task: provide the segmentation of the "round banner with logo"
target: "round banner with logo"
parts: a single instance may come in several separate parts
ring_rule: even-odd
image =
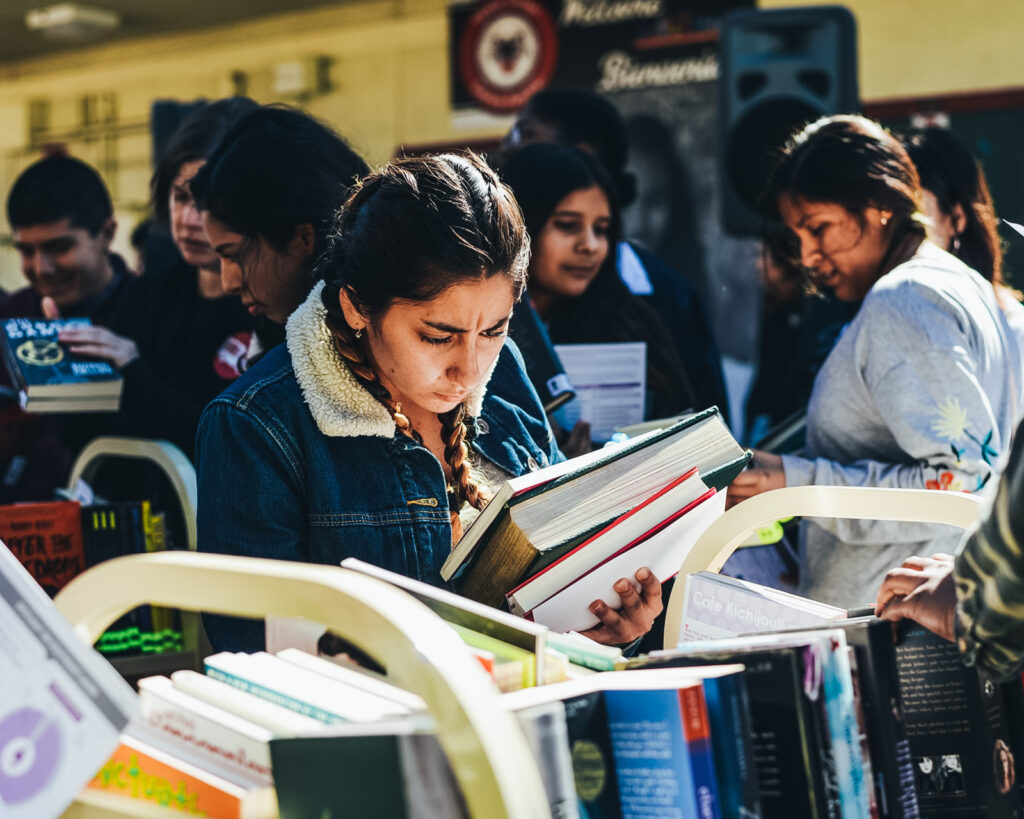
[[[555,24],[547,8],[532,0],[493,0],[484,4],[472,14],[462,34],[459,57],[461,75],[469,93],[484,107],[496,113],[508,113],[519,109],[533,94],[546,86],[553,75],[557,59],[558,42]]]

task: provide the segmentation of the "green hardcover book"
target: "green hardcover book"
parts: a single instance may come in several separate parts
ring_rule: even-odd
[[[442,568],[442,577],[454,583],[459,593],[490,606],[502,607],[506,593],[532,573],[571,549],[587,535],[635,507],[695,466],[706,485],[723,490],[749,461],[750,454],[734,440],[717,409],[713,407],[661,430],[655,430],[618,447],[602,450],[508,482],[469,529]]]
[[[419,722],[413,720],[389,720],[381,723],[335,726],[325,735],[271,739],[270,750],[280,815],[291,817],[347,817],[351,819],[433,819],[437,817],[467,818],[468,812],[447,760],[435,735],[424,730]]]

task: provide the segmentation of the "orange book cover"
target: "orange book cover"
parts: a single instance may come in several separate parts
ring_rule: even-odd
[[[54,501],[0,506],[0,538],[51,597],[85,568],[85,556],[79,503],[74,501]]]
[[[221,819],[242,819],[245,789],[228,782],[195,766],[128,737],[122,737],[122,742],[111,757],[90,782],[87,787],[148,802],[193,816],[217,817]]]

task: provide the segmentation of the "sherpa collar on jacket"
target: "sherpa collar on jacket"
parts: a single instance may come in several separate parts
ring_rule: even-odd
[[[337,352],[325,320],[326,312],[321,295],[325,283],[319,282],[307,298],[288,319],[286,327],[286,342],[296,377],[304,398],[319,429],[324,435],[335,437],[369,436],[391,438],[396,434],[396,426],[389,412],[359,381]],[[490,373],[481,386],[467,397],[467,409],[471,416],[479,415]]]

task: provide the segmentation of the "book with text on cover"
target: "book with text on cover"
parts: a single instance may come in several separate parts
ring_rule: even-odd
[[[75,501],[49,501],[34,503],[24,503],[0,506],[0,538],[28,571],[36,582],[52,597],[72,579],[84,570],[87,565],[79,503]]]
[[[75,355],[58,339],[61,329],[91,326],[91,321],[86,318],[48,320],[24,318],[11,318],[3,321],[3,339],[4,361],[19,396],[21,407],[27,412],[115,412],[119,409],[123,382],[121,375],[108,362]]]
[[[442,578],[450,580],[461,595],[498,608],[512,589],[583,542],[587,538],[696,468],[707,488],[724,489],[749,460],[749,454],[735,440],[714,407],[664,429],[507,481],[463,536],[442,568]]]

